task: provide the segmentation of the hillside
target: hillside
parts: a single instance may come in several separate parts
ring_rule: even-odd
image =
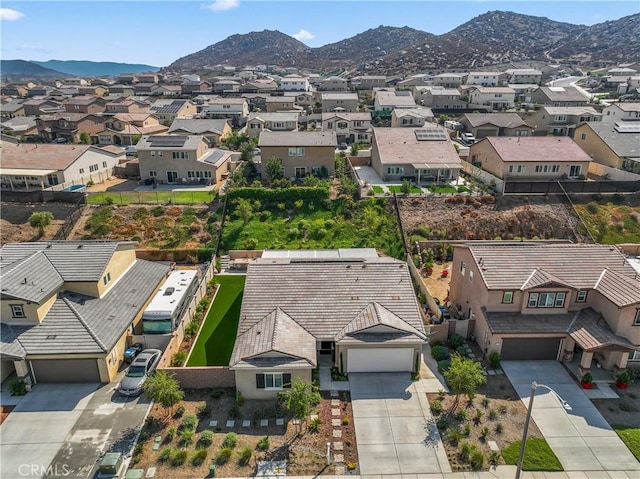
[[[58,71],[44,67],[36,63],[22,60],[0,60],[0,71],[3,78],[7,78],[9,77],[14,79],[27,78],[63,78],[71,75]]]
[[[126,73],[156,72],[160,68],[142,64],[135,64],[108,62],[50,60],[45,62],[38,61],[31,62],[46,68],[66,72],[70,76],[88,77],[115,76]]]

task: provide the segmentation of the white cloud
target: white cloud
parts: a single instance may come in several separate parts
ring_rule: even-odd
[[[15,21],[20,19],[25,16],[24,15],[24,14],[16,10],[5,8],[0,8],[0,20],[5,21]]]
[[[300,41],[311,40],[315,38],[314,34],[304,29],[302,29],[297,33],[291,36]]]
[[[42,45],[26,44],[21,44],[16,47],[17,52],[18,51],[35,52],[47,54],[48,53],[52,53],[52,50],[46,47],[40,46]]]
[[[203,8],[214,11],[225,11],[237,8],[240,6],[239,0],[216,0],[211,4],[207,5],[203,5]]]

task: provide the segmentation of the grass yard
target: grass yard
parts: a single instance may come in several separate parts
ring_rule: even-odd
[[[528,471],[563,471],[562,465],[544,438],[532,438],[527,440],[523,464],[523,470]],[[517,463],[520,449],[521,441],[516,441],[502,451],[502,455],[507,465],[516,465]]]
[[[385,190],[381,186],[375,185],[374,184],[371,188],[375,194],[384,194]]]
[[[324,249],[362,247],[376,248],[388,255],[398,258],[403,257],[403,248],[398,225],[389,198],[367,198],[357,202],[341,199],[316,202],[301,201],[295,208],[286,208],[284,202],[276,207],[267,208],[257,202],[252,202],[249,214],[243,217],[236,204],[230,205],[230,213],[225,222],[221,247],[223,251],[238,249]]]
[[[240,313],[242,298],[246,275],[221,275],[214,278],[219,286],[214,302],[205,320],[187,363],[187,367],[212,366],[224,366],[228,365],[234,346]]]
[[[454,194],[458,192],[458,188],[451,186],[437,186],[435,187],[431,187],[430,189],[433,193],[448,194]]]
[[[640,428],[631,427],[624,425],[617,425],[613,424],[612,427],[620,437],[639,462],[640,460]]]
[[[131,191],[129,192],[104,192],[90,193],[87,198],[87,204],[105,204],[111,202],[118,205],[139,204],[165,204],[169,203],[178,204],[190,204],[209,203],[215,198],[216,194],[214,191],[148,191],[141,192]]]
[[[403,190],[401,185],[392,185],[388,187],[391,192],[395,192],[397,194],[404,194]],[[413,186],[412,187],[411,185],[409,193],[416,193],[421,194],[425,192],[421,189],[421,188]]]
[[[587,228],[596,241],[605,244],[640,243],[640,207],[627,205],[617,204],[610,202],[600,204],[594,201],[587,204],[576,204],[576,208],[580,216],[586,224]]]

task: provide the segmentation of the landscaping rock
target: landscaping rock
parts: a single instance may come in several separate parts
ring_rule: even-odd
[[[332,432],[332,437],[337,438],[342,438],[342,430],[338,429],[334,429]]]

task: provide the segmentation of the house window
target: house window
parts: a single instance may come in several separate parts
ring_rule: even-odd
[[[552,172],[555,173],[559,172],[559,165],[552,165]]]
[[[466,263],[463,261],[462,260],[460,267],[460,272],[463,277],[465,276],[466,272]]]
[[[533,308],[537,307],[538,295],[538,293],[530,293],[529,297],[528,306],[529,308]]]
[[[111,279],[110,273],[109,272],[103,277],[103,281],[104,285],[108,284],[108,283]]]
[[[103,168],[107,168],[107,163],[108,162],[104,161],[102,163]]]
[[[156,156],[156,152],[154,151],[150,151],[150,155],[151,157],[155,157]]]
[[[149,176],[152,177],[157,177],[157,172],[154,170],[150,170],[149,172]]]
[[[79,170],[79,174],[84,174],[84,168],[80,168]]]
[[[306,176],[307,172],[307,168],[305,167],[295,167],[295,177],[298,178],[303,178]]]
[[[555,302],[555,307],[557,308],[561,308],[563,307],[566,294],[562,292],[558,292],[556,295]]]
[[[628,361],[640,361],[640,351],[633,351],[629,353]]]
[[[290,147],[288,150],[288,156],[305,156],[305,148],[301,147]]]
[[[640,310],[639,308],[636,312],[633,325],[640,325]]]
[[[22,305],[11,305],[12,315],[13,318],[25,318],[26,316]]]
[[[522,173],[525,172],[526,168],[524,165],[509,165],[509,173],[514,173],[514,172],[518,173]]]
[[[403,174],[404,170],[404,168],[402,167],[390,167],[388,168],[387,169],[387,174],[395,175],[399,175]]]
[[[579,165],[571,165],[570,168],[569,177],[574,178],[580,176],[581,172],[581,166]]]
[[[581,140],[584,141],[585,141],[587,136],[586,133],[582,133],[581,136]]]
[[[530,293],[528,303],[528,308],[562,308],[564,304],[566,293],[562,292],[547,292],[543,293]]]
[[[502,303],[505,304],[509,304],[513,303],[513,292],[509,291],[505,291],[504,293],[503,291]]]
[[[256,375],[256,389],[275,389],[290,388],[291,378],[291,374],[283,373],[261,373]]]
[[[473,280],[474,274],[473,270],[470,270],[469,275],[469,281],[472,282]]]
[[[577,292],[576,301],[577,302],[585,302],[587,297],[587,293],[589,293],[585,290],[581,290]]]

